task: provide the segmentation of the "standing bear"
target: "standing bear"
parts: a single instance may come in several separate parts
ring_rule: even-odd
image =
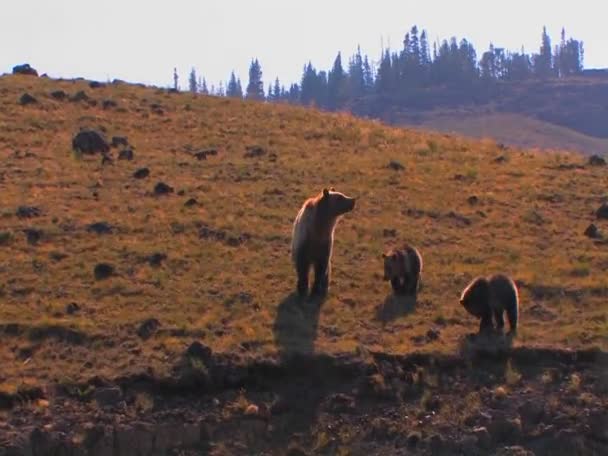
[[[384,281],[390,281],[395,294],[417,295],[423,263],[419,251],[413,246],[407,244],[401,249],[394,249],[382,255],[384,260]]]
[[[464,290],[460,299],[460,304],[472,315],[480,319],[480,332],[487,329],[494,329],[493,318],[496,320],[496,328],[500,330],[504,329],[504,312],[506,312],[510,327],[509,334],[515,334],[517,329],[519,308],[519,300],[517,286],[511,278],[502,274],[498,274],[487,277],[476,277]]]
[[[329,189],[325,188],[320,194],[305,201],[294,221],[292,236],[292,258],[297,274],[297,290],[300,296],[305,296],[308,291],[308,279],[310,268],[314,267],[314,279],[311,294],[322,296],[328,292],[331,267],[331,259],[334,237],[334,231],[337,223],[341,216],[353,210],[355,206],[355,199],[338,192],[333,187]]]

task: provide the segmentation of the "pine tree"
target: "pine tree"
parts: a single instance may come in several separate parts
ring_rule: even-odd
[[[264,100],[264,88],[262,78],[262,73],[261,66],[257,58],[256,60],[252,60],[249,71],[249,82],[246,91],[246,97],[249,99],[260,100]]]
[[[277,102],[282,100],[283,99],[283,95],[284,89],[282,89],[279,80],[278,76],[275,80],[274,85],[274,101]]]
[[[374,86],[374,77],[373,70],[370,65],[367,54],[364,59],[363,68],[363,76],[365,92],[367,93],[371,92]]]
[[[303,105],[307,105],[312,104],[315,99],[315,91],[317,83],[317,74],[311,62],[304,66],[304,68],[300,88],[300,101]]]
[[[346,96],[346,75],[342,66],[341,57],[341,53],[339,52],[336,57],[331,71],[329,72],[327,84],[327,107],[331,110],[339,109],[344,103]]]
[[[242,90],[240,86],[240,81],[236,77],[234,71],[232,71],[229,81],[226,87],[226,96],[231,97],[238,98],[242,98],[243,94],[242,95]]]
[[[208,95],[209,93],[207,86],[207,84],[205,78],[202,78],[202,81],[200,85],[200,92],[205,95]]]
[[[197,93],[198,91],[198,86],[196,72],[194,68],[192,68],[189,77],[189,91],[193,93]]]
[[[551,76],[552,72],[552,50],[550,37],[548,35],[545,27],[543,27],[542,39],[541,44],[540,53],[534,57],[534,71],[536,76],[542,78],[547,78]]]

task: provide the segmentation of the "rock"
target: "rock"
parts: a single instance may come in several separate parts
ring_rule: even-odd
[[[89,99],[88,95],[83,91],[82,90],[77,92],[73,96],[68,99],[72,102],[88,101]]]
[[[532,399],[527,401],[518,408],[518,411],[523,422],[527,426],[534,426],[540,423],[545,413],[544,401],[537,399],[538,400]]]
[[[245,158],[258,158],[266,154],[266,151],[260,146],[248,146],[244,155]]]
[[[142,179],[148,177],[150,174],[149,168],[145,167],[137,170],[133,173],[133,177],[137,179]]]
[[[124,149],[121,151],[119,153],[118,159],[121,160],[126,160],[130,161],[133,160],[134,156],[134,153],[132,149],[128,148],[129,149]]]
[[[507,161],[507,160],[506,156],[502,155],[501,155],[497,157],[492,161],[495,163],[503,163]]]
[[[105,110],[117,107],[117,103],[114,101],[110,99],[104,99],[102,102],[102,108]]]
[[[19,104],[23,105],[23,106],[31,104],[34,104],[38,102],[37,99],[28,93],[23,93],[19,100]]]
[[[193,156],[199,160],[206,160],[208,156],[214,156],[218,153],[217,149],[211,148],[207,149],[204,149],[200,151],[194,153]]]
[[[405,168],[400,162],[395,160],[392,160],[388,163],[387,168],[396,171],[400,171],[405,170]]]
[[[604,202],[596,212],[596,217],[599,219],[608,219],[608,203]]]
[[[384,229],[383,232],[383,237],[388,238],[393,238],[397,236],[397,230],[395,229]]]
[[[195,341],[188,347],[185,354],[187,357],[196,358],[202,360],[206,365],[212,358],[212,350],[205,345],[197,341]]]
[[[96,81],[92,81],[89,83],[89,87],[93,89],[105,87],[106,85],[107,84]]]
[[[163,253],[156,252],[148,257],[148,263],[152,266],[157,267],[161,265],[163,261],[167,260],[167,254]]]
[[[50,96],[53,98],[60,101],[64,100],[67,98],[67,94],[65,91],[61,90],[56,90],[52,92],[51,91]]]
[[[31,206],[19,206],[16,211],[16,216],[20,218],[27,218],[38,217],[42,215],[41,211],[39,208]]]
[[[600,410],[592,413],[589,418],[589,423],[591,435],[594,439],[605,442],[608,442],[608,411],[604,410]]]
[[[80,311],[81,309],[80,305],[74,302],[72,302],[67,305],[65,310],[68,315],[72,315]]]
[[[189,198],[184,204],[185,207],[189,207],[193,206],[198,205],[198,201],[196,199],[192,198]]]
[[[27,241],[30,245],[36,245],[41,239],[43,235],[43,231],[39,229],[29,228],[28,228],[24,230],[24,231]]]
[[[475,195],[471,195],[473,196],[468,197],[467,202],[471,205],[475,205],[479,203],[479,198]]]
[[[115,269],[112,265],[105,263],[98,263],[94,268],[94,276],[96,280],[102,280],[106,279],[110,277],[115,274]]]
[[[589,157],[588,164],[591,166],[606,166],[606,161],[604,157],[597,155],[592,155]]]
[[[87,232],[89,232],[99,234],[111,234],[112,232],[112,226],[108,223],[104,221],[100,221],[102,222],[96,222],[91,224],[87,226]]]
[[[27,63],[23,64],[17,65],[12,68],[12,73],[21,75],[38,76],[38,72],[32,67]]]
[[[598,227],[594,224],[590,224],[586,229],[584,233],[584,235],[592,239],[598,239],[602,238],[602,235]]]
[[[154,188],[154,194],[157,195],[166,195],[174,192],[174,188],[168,185],[163,182],[158,182]]]
[[[137,335],[144,340],[148,339],[160,328],[161,324],[157,319],[153,318],[149,318],[142,322],[137,330]]]
[[[94,399],[100,406],[105,407],[111,407],[117,405],[123,398],[122,390],[118,387],[107,387],[105,388],[99,388],[95,390],[94,395]]]
[[[109,152],[110,147],[104,135],[99,131],[92,129],[83,129],[75,135],[72,141],[72,148],[86,154],[105,153]]]
[[[111,147],[115,147],[115,148],[122,145],[123,146],[128,147],[128,138],[125,136],[113,136],[111,142]]]
[[[427,331],[426,337],[428,341],[434,341],[439,339],[440,335],[440,330],[432,328]]]

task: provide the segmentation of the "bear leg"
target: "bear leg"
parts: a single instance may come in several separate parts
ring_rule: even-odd
[[[501,331],[502,331],[504,327],[504,323],[503,310],[501,309],[495,309],[494,312],[494,316],[496,323],[496,328]]]
[[[300,296],[305,296],[308,291],[308,287],[310,264],[307,256],[304,252],[304,249],[302,249],[298,252],[296,261],[297,283],[297,291]]]
[[[481,333],[489,330],[493,330],[492,313],[491,311],[488,311],[481,317],[480,324],[479,332]]]
[[[416,275],[412,278],[409,289],[409,294],[413,296],[417,295],[419,279],[420,278]]]
[[[314,268],[315,278],[313,284],[311,293],[315,295],[321,296],[327,294],[328,290],[329,280],[329,265],[327,261],[323,259],[315,262]]]
[[[509,322],[510,329],[509,333],[516,333],[517,329],[518,319],[518,309],[517,302],[514,302],[509,308],[508,306],[506,310],[507,316],[507,318]]]
[[[403,286],[400,278],[398,277],[394,277],[389,281],[391,281],[391,285],[395,294],[402,294],[403,292]]]

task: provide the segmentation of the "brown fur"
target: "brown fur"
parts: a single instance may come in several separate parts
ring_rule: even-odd
[[[501,274],[497,274],[486,277],[477,277],[466,287],[461,296],[460,303],[470,314],[480,319],[480,332],[484,330],[494,328],[493,319],[496,321],[496,328],[502,330],[504,326],[504,319],[503,315],[506,311],[509,322],[511,334],[517,331],[519,308],[519,299],[517,287],[513,280],[508,276]]]
[[[423,263],[422,258],[418,250],[412,246],[407,244],[401,249],[394,249],[383,255],[384,261],[384,280],[390,280],[392,288],[396,294],[404,294],[415,295],[418,291]]]
[[[353,210],[356,200],[334,190],[325,188],[320,194],[315,197],[307,199],[301,208],[294,222],[292,240],[292,257],[298,277],[298,291],[301,296],[308,292],[308,276],[310,268],[314,267],[315,277],[311,293],[323,295],[328,291],[334,235],[336,224],[341,216]]]

